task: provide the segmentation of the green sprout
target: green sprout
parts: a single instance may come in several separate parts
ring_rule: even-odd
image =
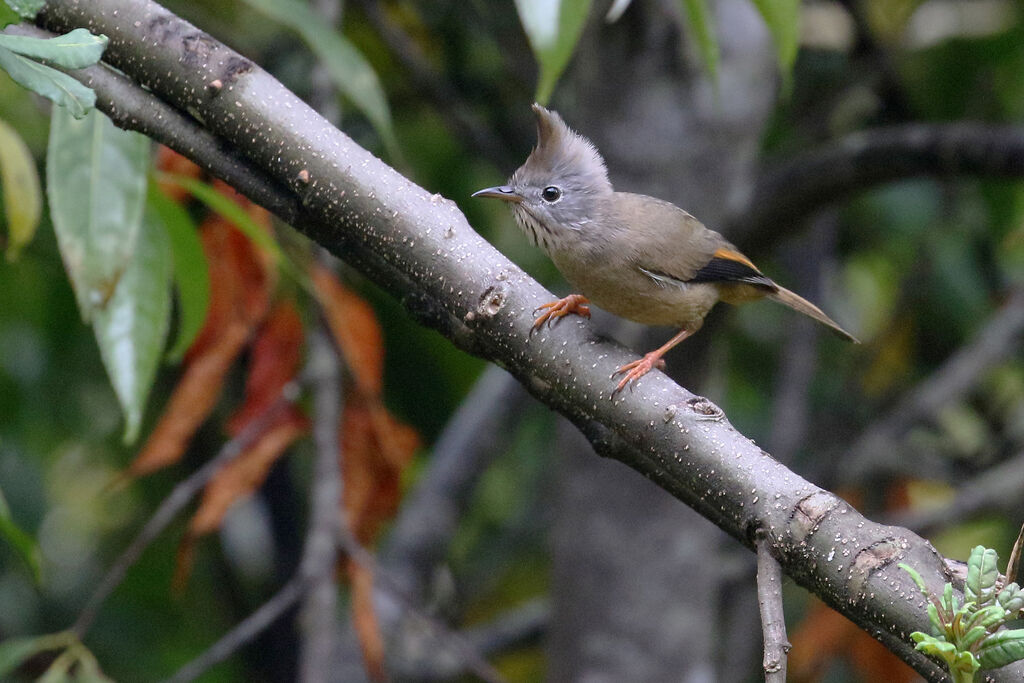
[[[1014,582],[999,586],[998,557],[996,551],[978,546],[971,551],[964,591],[963,604],[959,604],[951,583],[946,583],[941,598],[929,592],[920,574],[906,564],[897,565],[911,576],[928,603],[927,607],[932,633],[928,634],[918,631],[911,634],[917,650],[945,662],[955,683],[972,683],[977,670],[997,668],[1024,658],[1024,629],[1002,629],[1008,622],[1019,618],[1024,607],[1024,590]]]

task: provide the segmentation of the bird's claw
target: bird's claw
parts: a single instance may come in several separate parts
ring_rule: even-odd
[[[576,294],[572,294],[555,301],[543,304],[534,310],[535,315],[538,311],[544,311],[534,322],[532,329],[534,332],[546,323],[552,323],[556,320],[570,314],[574,313],[587,318],[591,317],[590,308],[586,304],[590,302],[586,297]]]
[[[613,397],[629,385],[631,392],[635,382],[656,367],[663,371],[665,367],[665,363],[661,356],[653,352],[647,354],[641,359],[628,363],[617,369],[611,376],[613,378],[618,375],[623,374],[625,375],[612,392]]]

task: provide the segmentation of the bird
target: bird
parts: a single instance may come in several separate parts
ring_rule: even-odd
[[[686,211],[663,199],[613,190],[604,160],[591,140],[571,129],[558,113],[535,103],[532,107],[536,120],[537,144],[506,185],[484,188],[471,197],[496,198],[510,205],[516,222],[532,243],[546,252],[576,293],[539,306],[532,330],[551,325],[570,313],[589,317],[592,303],[616,315],[645,325],[670,326],[680,329],[666,344],[617,369],[611,377],[622,376],[612,393],[612,398],[656,367],[664,369],[663,355],[699,330],[707,314],[720,301],[735,305],[765,298],[787,306],[819,322],[844,339],[858,344],[857,339],[812,303],[773,281],[734,245]]]

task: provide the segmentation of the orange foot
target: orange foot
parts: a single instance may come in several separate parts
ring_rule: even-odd
[[[620,374],[626,374],[623,378],[612,392],[613,396],[629,385],[640,379],[643,376],[656,367],[663,370],[665,367],[665,362],[661,357],[664,353],[659,350],[647,353],[641,359],[628,363],[621,367],[612,374],[612,378]]]
[[[571,294],[556,301],[541,305],[535,311],[544,311],[535,321],[532,329],[536,330],[546,323],[552,322],[560,318],[573,313],[590,318],[590,309],[586,304],[590,302],[585,296],[577,294]]]

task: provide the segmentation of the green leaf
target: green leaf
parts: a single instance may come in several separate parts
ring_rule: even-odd
[[[188,349],[203,326],[209,305],[210,287],[208,264],[195,226],[187,211],[179,204],[166,196],[153,183],[149,197],[149,205],[159,217],[167,231],[173,256],[174,280],[178,296],[178,309],[179,313],[177,336],[175,343],[167,353],[167,359],[173,361],[180,360]]]
[[[272,236],[251,218],[249,214],[236,203],[219,192],[211,185],[187,176],[164,173],[160,173],[156,176],[162,181],[171,182],[185,189],[211,209],[222,216],[240,230],[255,244],[271,255],[279,265],[284,261],[284,255],[279,246]]]
[[[365,116],[374,127],[388,151],[394,158],[401,158],[393,127],[390,110],[382,86],[375,70],[355,46],[313,11],[308,4],[294,0],[244,0],[252,7],[274,20],[297,32],[322,63],[343,96]]]
[[[42,198],[38,174],[34,160],[28,148],[14,129],[0,119],[0,182],[8,234],[6,257],[9,262],[16,259],[21,249],[33,239],[39,223],[42,205]]]
[[[927,600],[930,596],[930,594],[927,587],[919,573],[915,569],[904,563],[899,563],[897,566],[908,574],[914,582],[922,594]]]
[[[82,118],[95,106],[96,93],[70,76],[51,67],[46,66],[4,48],[0,48],[0,67],[6,71],[14,81],[66,109],[76,118]]]
[[[1000,630],[982,641],[977,653],[982,668],[997,668],[1024,658],[1024,629]]]
[[[6,4],[19,15],[22,19],[34,19],[35,17],[45,4],[45,0],[5,0]]]
[[[558,80],[568,63],[578,42],[591,6],[591,0],[514,0],[523,27],[539,65],[540,73],[535,100],[543,105],[547,104]]]
[[[52,634],[8,639],[0,643],[0,680],[14,671],[30,658],[42,652],[65,648],[77,641],[71,632],[61,632]]]
[[[133,258],[124,271],[108,304],[94,314],[93,325],[103,361],[126,418],[125,443],[134,442],[138,435],[147,398],[153,382],[165,342],[171,313],[170,284],[172,273],[172,252],[167,233],[154,211],[146,211]]]
[[[3,2],[0,2],[0,29],[12,24],[20,23],[21,17]]]
[[[1016,613],[1024,608],[1024,593],[1015,581],[1004,586],[997,596],[997,601],[1000,606],[1008,612],[1012,613]]]
[[[149,160],[149,141],[144,135],[116,128],[109,118],[96,110],[78,121],[62,109],[53,109],[47,159],[47,180],[50,211],[62,257],[72,283],[83,319],[88,322],[108,304],[124,271],[132,260],[144,206]]]
[[[5,35],[0,34],[0,47],[6,48],[12,52],[34,59],[45,60],[63,68],[76,69],[84,68],[96,64],[100,59],[108,43],[107,37],[103,35],[96,36],[83,28],[77,28],[67,34],[47,39],[43,39],[25,36]]]
[[[980,625],[987,630],[992,629],[1002,622],[1007,616],[1006,610],[1001,606],[997,604],[991,604],[975,612],[965,623],[965,628],[971,628],[976,625]]]
[[[994,598],[996,593],[995,586],[999,575],[998,568],[998,556],[995,550],[989,549],[979,545],[973,549],[968,561],[968,570],[964,593],[966,600],[975,602],[980,606],[984,606]]]
[[[15,523],[11,515],[10,509],[0,489],[0,535],[15,551],[31,572],[34,580],[38,585],[41,581],[41,553],[35,540]]]
[[[680,6],[688,20],[687,24],[695,41],[702,59],[712,80],[717,79],[720,52],[715,27],[714,18],[707,5],[706,0],[679,0]]]
[[[760,13],[773,37],[776,47],[777,56],[787,91],[790,83],[792,69],[794,65],[799,45],[800,21],[800,0],[753,0],[754,5]]]

